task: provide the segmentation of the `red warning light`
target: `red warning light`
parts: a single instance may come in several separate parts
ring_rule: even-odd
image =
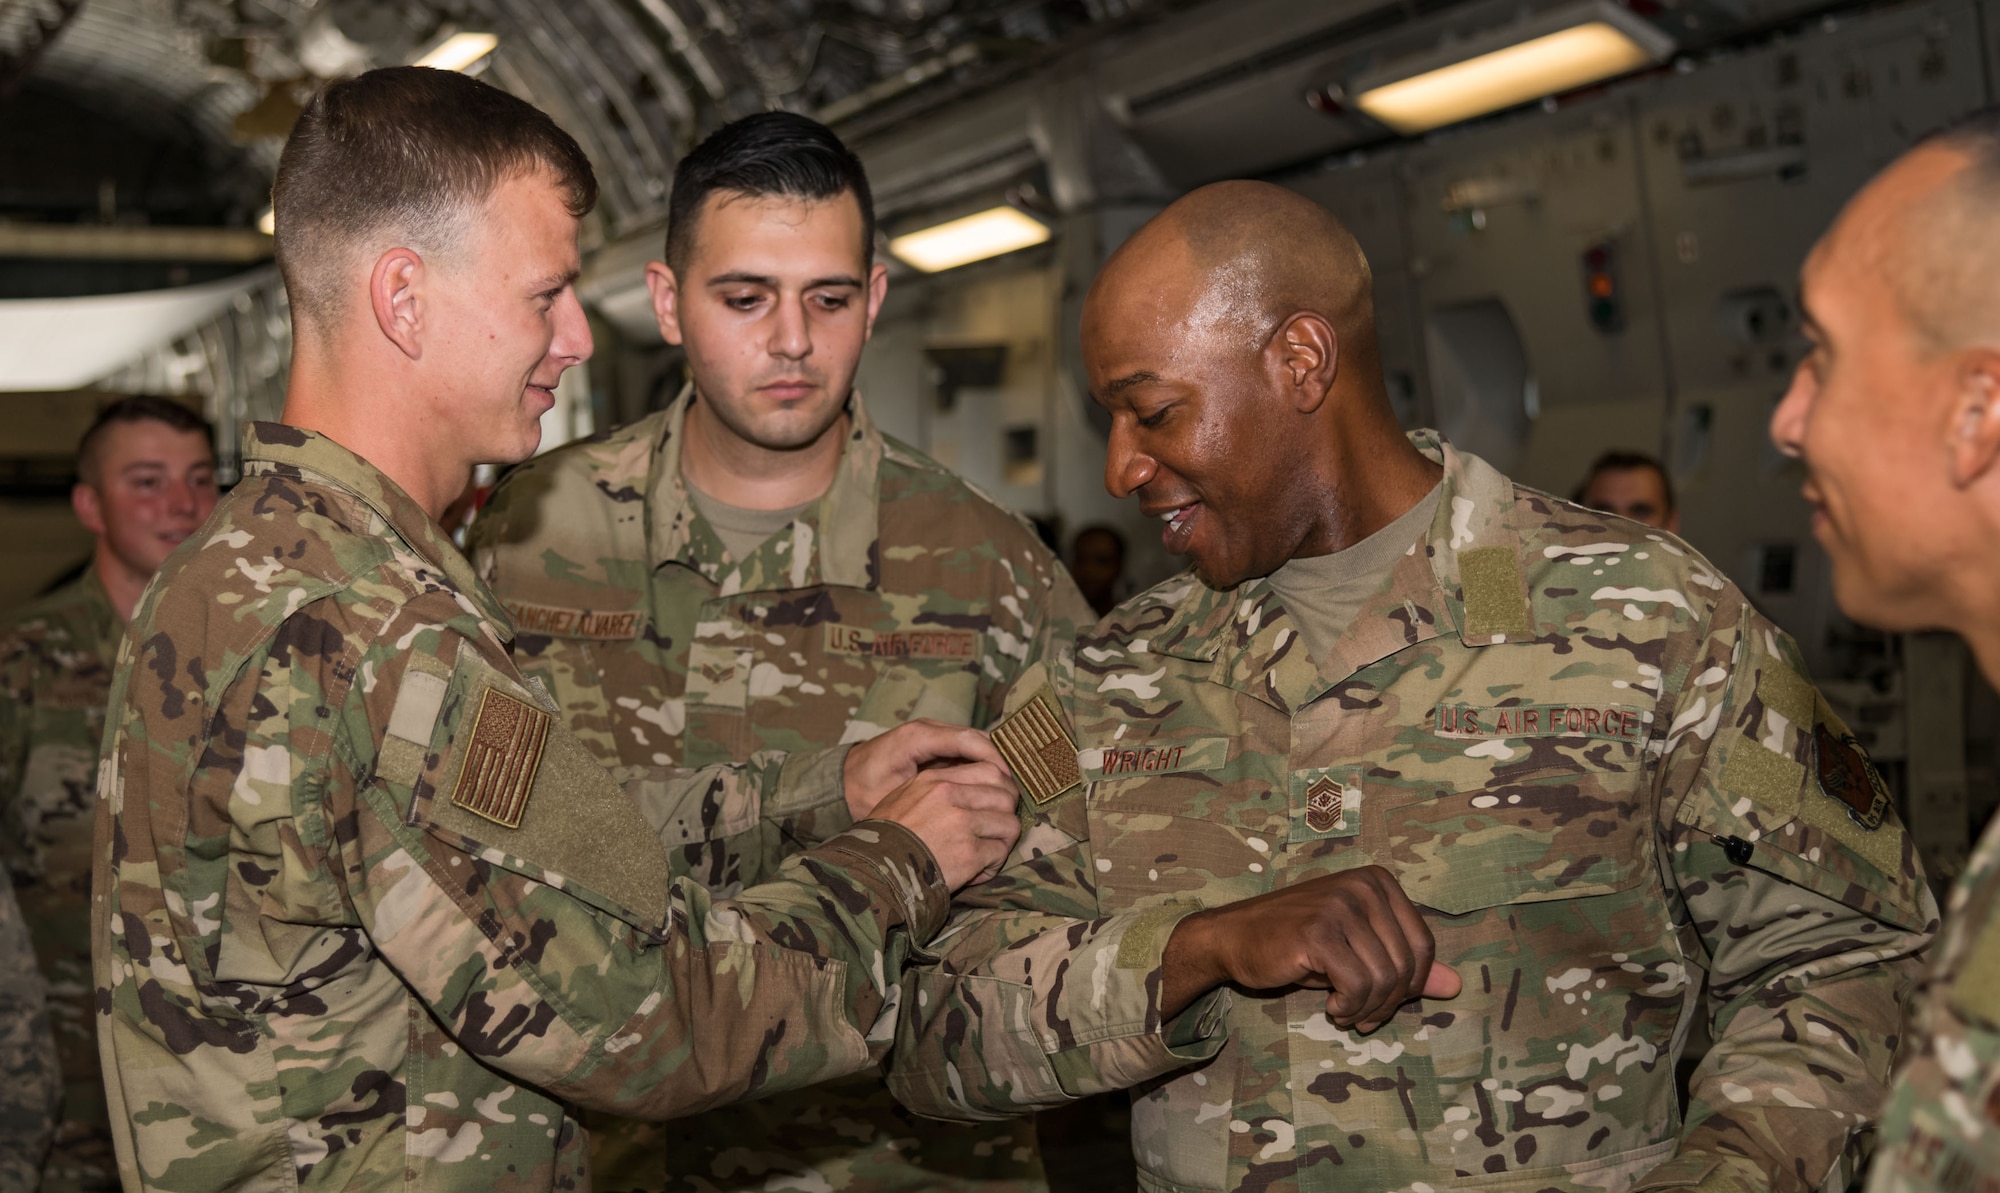
[[[1592,325],[1600,332],[1609,334],[1624,331],[1625,324],[1617,276],[1614,242],[1605,240],[1587,246],[1582,255],[1587,315]]]

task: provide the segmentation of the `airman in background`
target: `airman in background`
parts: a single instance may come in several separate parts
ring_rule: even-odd
[[[1886,1086],[1906,991],[1937,920],[1915,853],[1870,765],[1804,674],[1796,649],[1723,575],[1673,535],[1524,488],[1425,430],[1405,436],[1392,416],[1379,365],[1367,260],[1337,219],[1295,193],[1260,183],[1219,183],[1182,198],[1122,246],[1093,286],[1082,323],[1091,394],[1112,415],[1106,486],[1162,520],[1164,545],[1194,568],[1117,608],[1010,702],[1027,711],[995,732],[1011,758],[1024,736],[1048,759],[1073,746],[1076,770],[1039,790],[1025,761],[1014,768],[1037,797],[1012,865],[994,882],[966,893],[937,967],[920,972],[899,1024],[891,1084],[913,1109],[964,1119],[1036,1109],[1120,1085],[1135,1086],[1132,1145],[1146,1187],[1165,1189],[1815,1190],[1844,1188]],[[1371,875],[1416,906],[1441,962],[1464,982],[1360,1010],[1234,962],[1247,941],[1298,939],[1284,901],[1320,884]],[[1112,1025],[1175,1013],[1186,993],[1226,977],[1239,987],[1222,1050],[1177,1072],[1104,1047]],[[1159,1002],[1127,992],[1126,948],[1105,957],[1090,933],[1051,925],[1050,914],[1108,924],[1153,916],[1166,940]],[[1716,1043],[1696,1071],[1683,1117],[1674,1064],[1695,1015],[1707,1015]],[[1024,1019],[1044,1033],[1027,1047],[1003,1026]]]
[[[1072,540],[1070,568],[1080,590],[1096,615],[1102,616],[1110,611],[1121,599],[1127,551],[1124,536],[1110,526],[1092,525],[1079,530]]]
[[[106,405],[80,440],[72,507],[95,539],[91,562],[80,576],[13,614],[0,630],[0,854],[11,873],[49,992],[63,1075],[62,1115],[41,1185],[46,1193],[116,1189],[118,1178],[95,1035],[97,1015],[91,980],[89,905],[97,764],[118,641],[143,589],[167,556],[205,521],[217,501],[212,433],[205,420],[177,401],[136,395]]]
[[[1615,514],[1654,528],[1678,534],[1680,530],[1680,515],[1671,481],[1659,459],[1639,452],[1615,450],[1604,454],[1594,462],[1572,500],[1588,508]]]
[[[873,205],[860,161],[822,124],[776,111],[742,119],[713,134],[678,164],[664,258],[646,271],[663,336],[686,350],[692,382],[666,411],[512,469],[474,527],[469,553],[516,623],[515,664],[546,684],[578,737],[602,764],[699,766],[867,740],[911,718],[989,727],[1021,675],[1092,616],[1062,566],[1028,526],[926,455],[877,429],[852,381],[886,291],[886,266],[874,258]],[[667,1125],[592,1120],[593,1179],[600,1190],[764,1190],[776,1183],[837,1190],[1029,1190],[1047,1185],[1029,1120],[969,1127],[921,1121],[898,1105],[875,1073]],[[787,859],[869,814],[856,792],[829,789],[824,804],[709,805],[675,827],[674,869],[723,897],[772,876]]]
[[[46,1000],[45,986],[22,914],[4,868],[0,868],[0,1193],[33,1193],[44,1186],[44,1165],[55,1132],[64,1083]]]
[[[418,1186],[443,1190],[586,1189],[590,1180],[573,1104],[662,1119],[859,1071],[886,1050],[904,962],[942,926],[952,889],[1000,866],[1020,829],[1005,768],[977,731],[916,724],[854,747],[686,772],[600,769],[542,688],[509,661],[510,619],[436,523],[479,462],[517,462],[533,452],[554,385],[592,349],[576,294],[578,221],[593,205],[596,182],[578,145],[542,113],[475,78],[397,67],[330,84],[303,111],[280,162],[274,194],[277,248],[297,331],[284,422],[252,424],[243,480],[147,590],[120,653],[100,782],[93,943],[102,1054],[123,1182],[130,1191]],[[810,805],[838,785],[871,812],[728,901],[671,874],[662,841],[709,801],[756,815],[760,800]]]
[[[1805,328],[1813,346],[1771,421],[1775,444],[1804,462],[1815,533],[1831,559],[1835,594],[1843,610],[1858,621],[1891,630],[1949,629],[1963,634],[1988,682],[2000,685],[2000,111],[1988,110],[1912,149],[1863,188],[1808,257],[1800,279]],[[2000,1187],[2000,819],[1987,826],[1947,901],[1944,930],[1913,1000],[1910,1037],[1885,1111],[1868,1187],[1871,1193],[1968,1193]]]

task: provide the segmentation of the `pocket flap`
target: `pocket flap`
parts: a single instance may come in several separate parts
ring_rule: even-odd
[[[1642,881],[1651,852],[1638,837],[1645,831],[1644,818],[1624,814],[1613,804],[1563,818],[1530,801],[1510,805],[1485,792],[1447,794],[1430,801],[1402,805],[1384,812],[1389,848],[1372,852],[1384,859],[1413,902],[1453,916],[1494,906],[1568,899],[1616,893]],[[1493,807],[1478,806],[1480,800],[1495,800]]]

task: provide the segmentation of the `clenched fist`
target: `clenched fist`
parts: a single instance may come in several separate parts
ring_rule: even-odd
[[[1456,972],[1434,962],[1434,941],[1426,923],[1389,871],[1371,865],[1302,882],[1267,894],[1191,915],[1177,926],[1165,952],[1163,1010],[1172,1016],[1212,986],[1227,982],[1252,990],[1272,990],[1292,986],[1329,990],[1325,1012],[1338,1027],[1371,1031],[1385,1023],[1401,1004],[1414,997],[1451,998],[1462,988]]]

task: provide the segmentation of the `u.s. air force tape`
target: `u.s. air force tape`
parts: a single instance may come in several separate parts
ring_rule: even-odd
[[[455,805],[509,829],[519,828],[540,764],[551,718],[551,714],[489,686],[484,692],[464,750],[462,766],[451,798]]]
[[[1046,687],[992,729],[990,735],[1023,790],[1037,807],[1048,803],[1082,782],[1074,744]]]

